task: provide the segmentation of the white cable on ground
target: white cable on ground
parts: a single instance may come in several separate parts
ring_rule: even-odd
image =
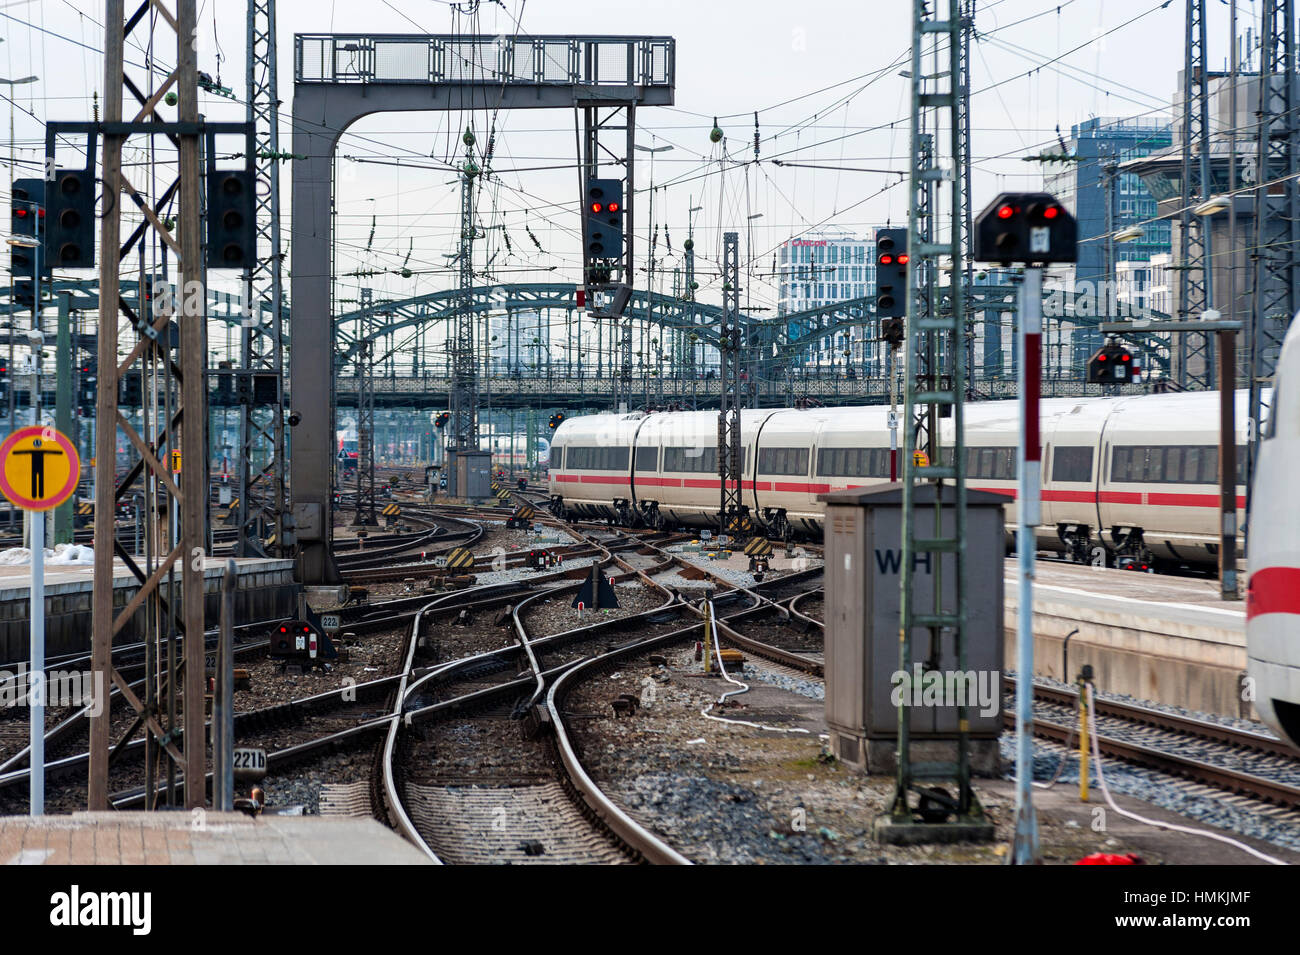
[[[717,638],[716,622],[712,601],[706,601],[706,612],[713,629],[713,649],[721,676],[728,682],[740,688],[724,692],[715,703],[711,703],[700,714],[707,719],[731,724],[742,725],[777,732],[810,734],[808,729],[800,727],[777,727],[750,721],[735,719],[712,715],[710,712],[714,706],[724,703],[728,697],[750,691],[750,686],[731,677],[723,664],[721,656],[720,642]]]
[[[1168,822],[1153,820],[1120,808],[1114,801],[1106,782],[1101,761],[1095,721],[1094,692],[1093,686],[1089,683],[1087,687],[1088,701],[1088,719],[1093,753],[1099,784],[1107,802],[1111,809],[1121,815],[1153,827],[1167,829],[1194,835],[1198,835],[1234,846],[1257,858],[1274,865],[1288,865],[1288,863],[1259,851],[1248,845],[1230,837],[1208,830],[1191,828]]]
[[[1071,745],[1074,739],[1074,728],[1071,724],[1069,735],[1064,745],[1064,750],[1055,772],[1051,779],[1046,782],[1031,781],[1033,787],[1044,790],[1049,789],[1056,785],[1066,766],[1071,755]],[[1082,765],[1079,770],[1082,772]]]

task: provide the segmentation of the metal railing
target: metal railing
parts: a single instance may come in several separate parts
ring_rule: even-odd
[[[526,85],[655,86],[672,87],[675,64],[675,42],[671,37],[406,35],[299,34],[295,36],[295,83],[472,83]]]

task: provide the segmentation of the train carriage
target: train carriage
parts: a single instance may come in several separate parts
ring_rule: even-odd
[[[1042,403],[1042,518],[1036,534],[1038,547],[1084,562],[1101,558],[1138,569],[1152,569],[1156,561],[1211,565],[1218,559],[1217,485],[1218,395],[1205,393],[1114,398],[1053,399]],[[553,508],[570,516],[652,526],[716,526],[721,502],[717,457],[718,413],[704,411],[594,416],[567,419],[556,432],[551,477]],[[742,501],[769,536],[820,535],[823,509],[818,494],[890,479],[890,438],[884,406],[801,410],[753,410],[742,413]],[[1016,520],[1017,446],[1021,431],[1017,401],[973,402],[965,410],[964,465],[970,487],[1011,495],[1007,516],[1009,545]],[[1238,392],[1238,460],[1244,456],[1247,397]],[[953,419],[940,419],[940,448],[954,445]],[[1239,506],[1244,506],[1244,489],[1239,486]]]

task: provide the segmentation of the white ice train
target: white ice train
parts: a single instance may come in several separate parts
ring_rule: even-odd
[[[1039,547],[1090,562],[1104,554],[1109,562],[1144,570],[1158,564],[1216,564],[1219,535],[1217,392],[1109,398],[1051,399],[1042,404],[1043,480]],[[714,411],[582,416],[566,419],[552,437],[549,486],[553,510],[565,516],[651,526],[710,526],[717,523],[721,488],[716,455],[718,414]],[[887,408],[870,406],[805,410],[755,410],[742,413],[743,458],[742,497],[751,514],[770,535],[820,534],[823,511],[818,494],[891,479]],[[1020,428],[1016,401],[968,403],[965,433],[967,486],[1015,494],[1016,449]],[[1247,393],[1236,395],[1238,474],[1244,474]],[[952,419],[941,422],[942,444],[952,445]],[[1244,509],[1244,487],[1238,487],[1238,506]],[[1015,519],[1014,503],[1008,509],[1009,529]]]
[[[1265,424],[1255,469],[1251,519],[1249,577],[1246,612],[1247,624],[1248,672],[1254,683],[1256,711],[1273,730],[1300,748],[1300,535],[1300,498],[1294,483],[1300,473],[1300,320],[1291,325],[1276,367],[1278,385],[1271,398],[1271,412]]]

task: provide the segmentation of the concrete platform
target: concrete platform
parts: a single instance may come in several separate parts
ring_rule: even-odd
[[[46,618],[46,645],[49,656],[90,650],[91,609],[93,592],[93,566],[76,565],[45,568]],[[237,619],[246,620],[292,615],[296,607],[296,586],[293,579],[295,562],[288,560],[250,558],[237,560],[239,576],[236,598]],[[0,665],[26,659],[28,652],[30,597],[30,566],[0,566]],[[226,558],[204,558],[205,618],[209,626],[215,626],[219,618],[222,580]],[[115,560],[113,580],[115,610],[123,608],[138,590],[138,580],[124,564]],[[120,634],[117,642],[131,642],[140,638],[145,622],[145,610],[142,606]],[[179,591],[180,563],[176,562],[176,577]]]
[[[1054,562],[1038,562],[1035,589],[1035,669],[1037,674],[1072,681],[1084,663],[1092,665],[1097,686],[1104,690],[1232,717],[1256,718],[1251,704],[1240,699],[1246,664],[1245,604],[1220,600],[1218,581],[1156,575]],[[1007,564],[1004,628],[1006,660],[1015,661],[1015,632],[1018,598],[1014,559]],[[1077,628],[1068,645],[1068,674],[1065,659],[1065,636]]]
[[[312,864],[409,865],[430,864],[425,854],[371,818],[265,815],[254,818],[239,813],[195,812],[108,812],[39,817],[0,817],[0,864],[160,865],[267,864]]]

